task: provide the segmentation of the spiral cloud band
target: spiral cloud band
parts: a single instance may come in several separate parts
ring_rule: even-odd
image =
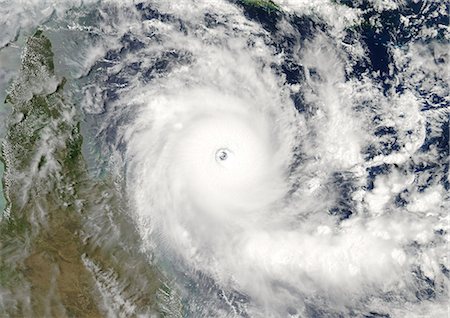
[[[403,90],[389,90],[380,84],[379,71],[353,71],[368,60],[367,49],[357,37],[349,46],[347,36],[361,20],[360,10],[324,2],[318,6],[292,1],[280,2],[276,23],[269,19],[260,24],[250,19],[252,11],[224,1],[201,1],[185,4],[154,2],[136,7],[122,6],[114,21],[105,22],[101,29],[114,34],[104,40],[106,72],[99,75],[113,98],[99,111],[99,91],[86,87],[85,113],[101,114],[107,123],[99,129],[112,151],[115,165],[122,162],[130,213],[142,238],[142,248],[175,280],[192,316],[312,317],[367,316],[372,312],[398,317],[420,315],[429,312],[437,316],[444,313],[448,279],[445,230],[447,196],[443,180],[418,170],[418,162],[436,162],[442,159],[438,148],[422,146],[432,137],[442,134],[444,109],[423,112],[421,106],[429,97],[420,95],[434,84],[445,92],[444,75],[434,64],[437,59],[416,43],[401,49],[392,45],[391,67],[403,70],[383,83],[405,83]],[[436,81],[430,84],[420,75],[424,68]],[[422,59],[416,65],[409,57],[417,53]],[[444,174],[443,166],[436,165],[433,174]],[[432,54],[440,55],[444,51],[437,43]],[[310,13],[318,20],[305,18]],[[122,36],[119,48],[117,33]]]
[[[80,211],[80,225],[67,230],[80,240],[80,245],[70,245],[96,285],[92,300],[107,317],[149,316],[155,308],[166,317],[411,318],[448,316],[450,191],[449,162],[449,42],[449,1],[359,0],[109,0],[25,1],[2,0],[0,7],[0,86],[7,101],[7,88],[20,68],[20,49],[33,32],[48,40],[37,59],[21,67],[31,75],[44,57],[55,75],[45,81],[26,76],[32,87],[19,87],[28,95],[37,94],[36,104],[54,103],[61,121],[54,121],[53,110],[43,107],[45,122],[33,124],[26,138],[41,145],[22,172],[13,178],[27,185],[17,197],[30,198],[36,208],[30,222],[46,228],[47,206],[34,198],[28,186],[45,180],[61,207],[47,214],[68,217],[70,222],[53,222],[63,242],[34,229],[38,241],[29,243],[70,267],[72,258],[60,254],[68,240],[64,226],[73,226],[70,211]],[[77,272],[56,266],[47,274],[52,280],[42,279],[39,272],[46,253],[31,254],[38,266],[28,273],[37,284],[23,284],[18,290],[37,295],[43,283],[49,294],[41,298],[48,313],[66,313],[62,304],[73,290],[90,289],[78,282]],[[35,301],[0,280],[0,314],[8,307],[27,311]],[[35,114],[21,111],[10,117],[8,125],[0,124],[0,135],[32,122]],[[13,255],[5,262],[27,273],[29,266]],[[16,274],[0,261],[0,274],[15,284]],[[83,174],[71,170],[75,160],[83,156]],[[68,309],[90,303],[79,296],[75,306],[70,298]],[[71,169],[54,175],[49,173],[61,165]],[[60,149],[67,161],[63,164],[53,149]],[[92,176],[93,186],[78,192]],[[14,172],[6,171],[5,188]],[[22,56],[34,59],[29,47]],[[75,289],[65,289],[66,281],[65,276]],[[59,247],[54,252],[46,241]],[[51,100],[54,91],[61,99]]]

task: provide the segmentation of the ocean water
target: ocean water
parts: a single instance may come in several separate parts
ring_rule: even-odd
[[[0,314],[8,316],[94,316],[117,317],[140,316],[214,317],[448,317],[449,143],[449,6],[446,2],[385,0],[359,1],[295,0],[273,1],[246,0],[228,1],[65,1],[58,4],[43,1],[3,2],[0,6],[0,85],[2,104],[0,132],[3,139],[4,187],[3,237],[0,252]]]

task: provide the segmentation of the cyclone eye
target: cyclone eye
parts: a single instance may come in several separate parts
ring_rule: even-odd
[[[215,155],[216,161],[221,162],[225,161],[229,158],[230,154],[230,151],[227,149],[222,148],[218,150],[217,150]]]

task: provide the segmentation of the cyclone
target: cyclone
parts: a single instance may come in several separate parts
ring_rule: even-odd
[[[39,16],[54,46],[56,75],[68,77],[67,90],[82,117],[83,149],[89,172],[99,178],[107,175],[114,183],[123,207],[119,218],[106,209],[84,212],[94,224],[85,231],[94,232],[109,249],[108,237],[126,237],[120,244],[124,250],[138,249],[145,257],[145,266],[155,266],[162,272],[172,295],[187,317],[442,317],[447,313],[449,272],[448,251],[449,168],[448,119],[449,110],[448,59],[448,5],[436,2],[372,1],[357,2],[320,0],[310,1],[148,1],[130,2],[109,1],[98,4],[68,2],[54,11],[40,11]],[[113,274],[105,273],[83,253],[84,263],[102,279],[98,285],[117,286],[105,289],[112,305],[119,298],[121,308],[110,306],[108,313],[126,309],[124,316],[138,313],[139,297],[124,297],[131,283],[106,284]],[[134,271],[132,259],[119,260],[128,271]],[[112,225],[106,231],[100,221],[105,214]],[[14,26],[25,28],[28,23],[16,18]],[[123,218],[133,226],[122,226]]]
[[[265,44],[271,42],[269,34],[252,22],[243,20],[237,9],[223,3],[223,7],[213,6],[216,14],[221,10],[228,23],[218,29],[205,27],[192,21],[187,22],[188,33],[150,20],[152,32],[164,32],[165,41],[162,48],[148,48],[152,54],[169,49],[178,61],[165,74],[121,94],[111,118],[129,116],[119,133],[125,149],[118,154],[125,164],[127,190],[135,219],[145,247],[179,282],[189,297],[193,315],[224,315],[223,302],[228,303],[234,314],[267,317],[292,316],[309,317],[320,308],[324,315],[362,314],[370,308],[375,312],[382,311],[389,293],[399,303],[415,299],[416,287],[422,284],[414,272],[432,251],[423,249],[419,256],[408,247],[414,241],[430,242],[433,238],[424,234],[443,215],[425,220],[416,214],[405,214],[401,208],[379,208],[378,204],[386,199],[364,189],[365,174],[383,157],[368,160],[363,154],[365,145],[373,142],[366,129],[371,126],[369,111],[358,111],[358,104],[367,103],[367,93],[378,94],[376,89],[368,89],[363,82],[346,82],[345,67],[352,63],[327,35],[320,33],[300,45],[293,58],[308,70],[303,84],[287,84],[285,75],[279,74],[286,56]],[[343,211],[340,192],[351,184],[354,215],[349,218],[329,211]],[[184,6],[176,7],[159,5],[159,10],[178,16],[184,14]],[[311,110],[302,112],[291,98],[299,93]],[[412,148],[419,143],[421,131],[402,140]],[[417,310],[442,310],[438,302],[419,306]],[[411,179],[393,172],[392,179],[406,186]],[[199,14],[212,10],[208,2],[190,10]],[[405,93],[397,104],[414,103]],[[411,109],[403,108],[410,116],[411,124],[418,119]],[[389,312],[402,315],[402,307],[393,305]],[[219,296],[210,298],[211,289]],[[441,273],[434,277],[443,283]],[[190,53],[181,55],[186,46]],[[294,32],[288,26],[284,32]]]
[[[137,123],[128,128],[128,140],[127,162],[132,164],[128,177],[132,182],[130,191],[136,205],[136,215],[142,225],[141,230],[157,246],[167,246],[167,253],[180,257],[193,268],[201,267],[211,275],[224,275],[223,269],[212,266],[217,256],[206,251],[220,251],[226,243],[231,250],[246,231],[268,226],[267,222],[273,212],[283,205],[283,199],[292,185],[289,179],[289,171],[292,161],[293,146],[300,130],[295,122],[301,123],[292,110],[287,110],[285,114],[278,112],[285,100],[278,94],[270,96],[269,90],[274,89],[264,83],[239,83],[252,89],[250,94],[241,95],[233,80],[226,86],[215,87],[206,81],[183,89],[174,94],[169,90],[165,96],[158,91],[156,97],[147,91],[135,99],[136,104],[142,102],[142,114]],[[225,275],[221,278],[225,282],[231,278]],[[164,111],[164,119],[157,114]]]

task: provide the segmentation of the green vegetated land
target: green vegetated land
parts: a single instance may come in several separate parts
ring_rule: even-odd
[[[268,0],[242,0],[243,5],[252,6],[265,9],[268,10],[276,11],[280,10],[279,6],[272,1]]]
[[[2,160],[6,167],[3,182],[7,208],[0,222],[0,288],[5,304],[0,310],[0,316],[21,317],[25,316],[42,317],[104,317],[107,309],[118,312],[140,314],[156,313],[165,316],[173,315],[167,305],[175,297],[162,280],[161,275],[136,248],[126,247],[126,243],[138,245],[139,239],[133,230],[133,226],[121,212],[121,202],[110,181],[94,181],[89,178],[81,151],[82,138],[76,109],[66,97],[64,91],[66,80],[58,78],[55,74],[51,41],[41,31],[37,31],[28,41],[23,54],[20,74],[11,87],[6,100],[13,110],[5,140],[2,146]],[[112,227],[111,216],[122,225]],[[111,300],[114,294],[120,293],[120,301]]]

